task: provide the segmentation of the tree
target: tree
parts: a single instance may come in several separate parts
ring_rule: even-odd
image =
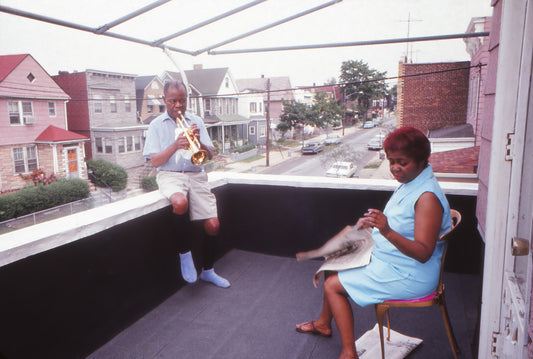
[[[328,125],[333,125],[341,120],[343,112],[343,108],[335,100],[331,98],[327,92],[323,91],[316,94],[313,105],[311,106],[295,101],[283,101],[283,111],[280,117],[280,121],[276,128],[284,135],[287,131],[307,125],[320,128],[324,128]]]
[[[284,100],[282,101],[283,107],[283,111],[280,117],[280,121],[277,126],[277,129],[282,132],[283,137],[287,131],[291,130],[299,125],[304,125],[309,124],[309,106],[303,103],[292,100],[290,101]]]
[[[337,101],[330,97],[328,92],[323,91],[316,94],[313,105],[312,105],[309,113],[310,113],[311,118],[308,120],[317,127],[324,128],[328,125],[334,125],[339,122],[340,122],[344,111],[342,107],[337,103]]]
[[[367,64],[360,60],[351,60],[342,62],[341,69],[340,82],[345,96],[345,100],[357,100],[357,109],[364,119],[366,119],[367,112],[371,105],[371,100],[382,98],[387,92],[387,85],[385,81],[386,72],[379,72],[375,69],[371,69]]]

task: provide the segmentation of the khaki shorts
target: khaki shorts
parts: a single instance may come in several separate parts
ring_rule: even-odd
[[[217,209],[216,198],[212,192],[208,183],[207,173],[203,171],[199,172],[183,172],[159,171],[156,178],[159,190],[165,197],[170,198],[175,193],[180,193],[187,197],[189,204],[189,216],[191,220],[200,220],[217,217]]]

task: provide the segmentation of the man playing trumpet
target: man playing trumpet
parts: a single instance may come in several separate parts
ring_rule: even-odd
[[[213,156],[213,145],[203,122],[201,118],[190,113],[186,113],[187,103],[187,89],[181,81],[170,81],[165,84],[163,97],[167,111],[152,121],[148,130],[143,154],[158,171],[156,179],[161,193],[170,200],[175,214],[173,220],[176,232],[181,238],[178,248],[182,275],[185,281],[193,284],[198,278],[191,251],[193,243],[199,244],[203,249],[203,264],[200,279],[214,284],[220,287],[226,288],[230,286],[229,281],[215,273],[213,267],[215,256],[214,244],[219,231],[216,199],[207,182],[207,175],[203,168],[202,161],[190,158],[206,157],[210,160]],[[190,221],[184,215],[188,212]]]

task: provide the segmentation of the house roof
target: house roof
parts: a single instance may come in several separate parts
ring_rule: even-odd
[[[455,138],[474,137],[474,133],[473,128],[471,124],[463,124],[456,126],[448,127],[439,129],[429,130],[428,135],[429,138]]]
[[[28,56],[31,56],[28,54],[20,54],[16,55],[6,55],[0,56],[0,82],[4,80],[7,75],[14,69]]]
[[[283,76],[281,77],[271,77],[267,78],[263,77],[246,79],[240,79],[236,80],[236,83],[240,92],[248,90],[252,92],[265,92],[264,95],[266,98],[267,82],[270,78],[270,90],[276,92],[271,92],[271,97],[270,95],[272,101],[290,100],[294,99],[293,92],[289,89],[291,89],[290,77]]]
[[[447,151],[432,153],[429,160],[435,173],[458,173],[473,174],[477,173],[480,146],[476,146],[474,147],[466,148]]]
[[[226,66],[225,68],[213,68],[205,69],[185,70],[185,74],[187,78],[188,83],[193,86],[203,95],[216,95],[218,92],[225,77],[229,70]],[[167,73],[175,79],[183,80],[179,72],[174,72],[168,71]]]
[[[157,75],[149,75],[147,76],[139,76],[135,78],[135,84],[136,90],[143,90],[153,81],[156,76]]]
[[[75,141],[79,141],[90,140],[87,137],[74,132],[62,129],[53,125],[49,125],[35,140],[35,142],[52,142]]]

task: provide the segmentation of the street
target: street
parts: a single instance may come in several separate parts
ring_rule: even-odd
[[[329,147],[334,146],[349,146],[351,151],[357,152],[361,155],[353,162],[357,166],[356,177],[364,166],[378,157],[378,151],[371,151],[367,149],[367,144],[373,137],[381,132],[389,132],[383,128],[385,127],[389,128],[395,124],[395,117],[384,122],[379,126],[369,129],[358,128],[352,133],[346,134],[342,139],[342,145],[336,145],[324,146],[324,151],[317,154],[303,155],[298,154],[276,165],[261,170],[260,173],[267,174],[313,176],[324,176],[326,171],[334,160],[328,154]],[[312,140],[308,140],[305,142],[312,142]],[[276,149],[271,150],[276,152]]]

